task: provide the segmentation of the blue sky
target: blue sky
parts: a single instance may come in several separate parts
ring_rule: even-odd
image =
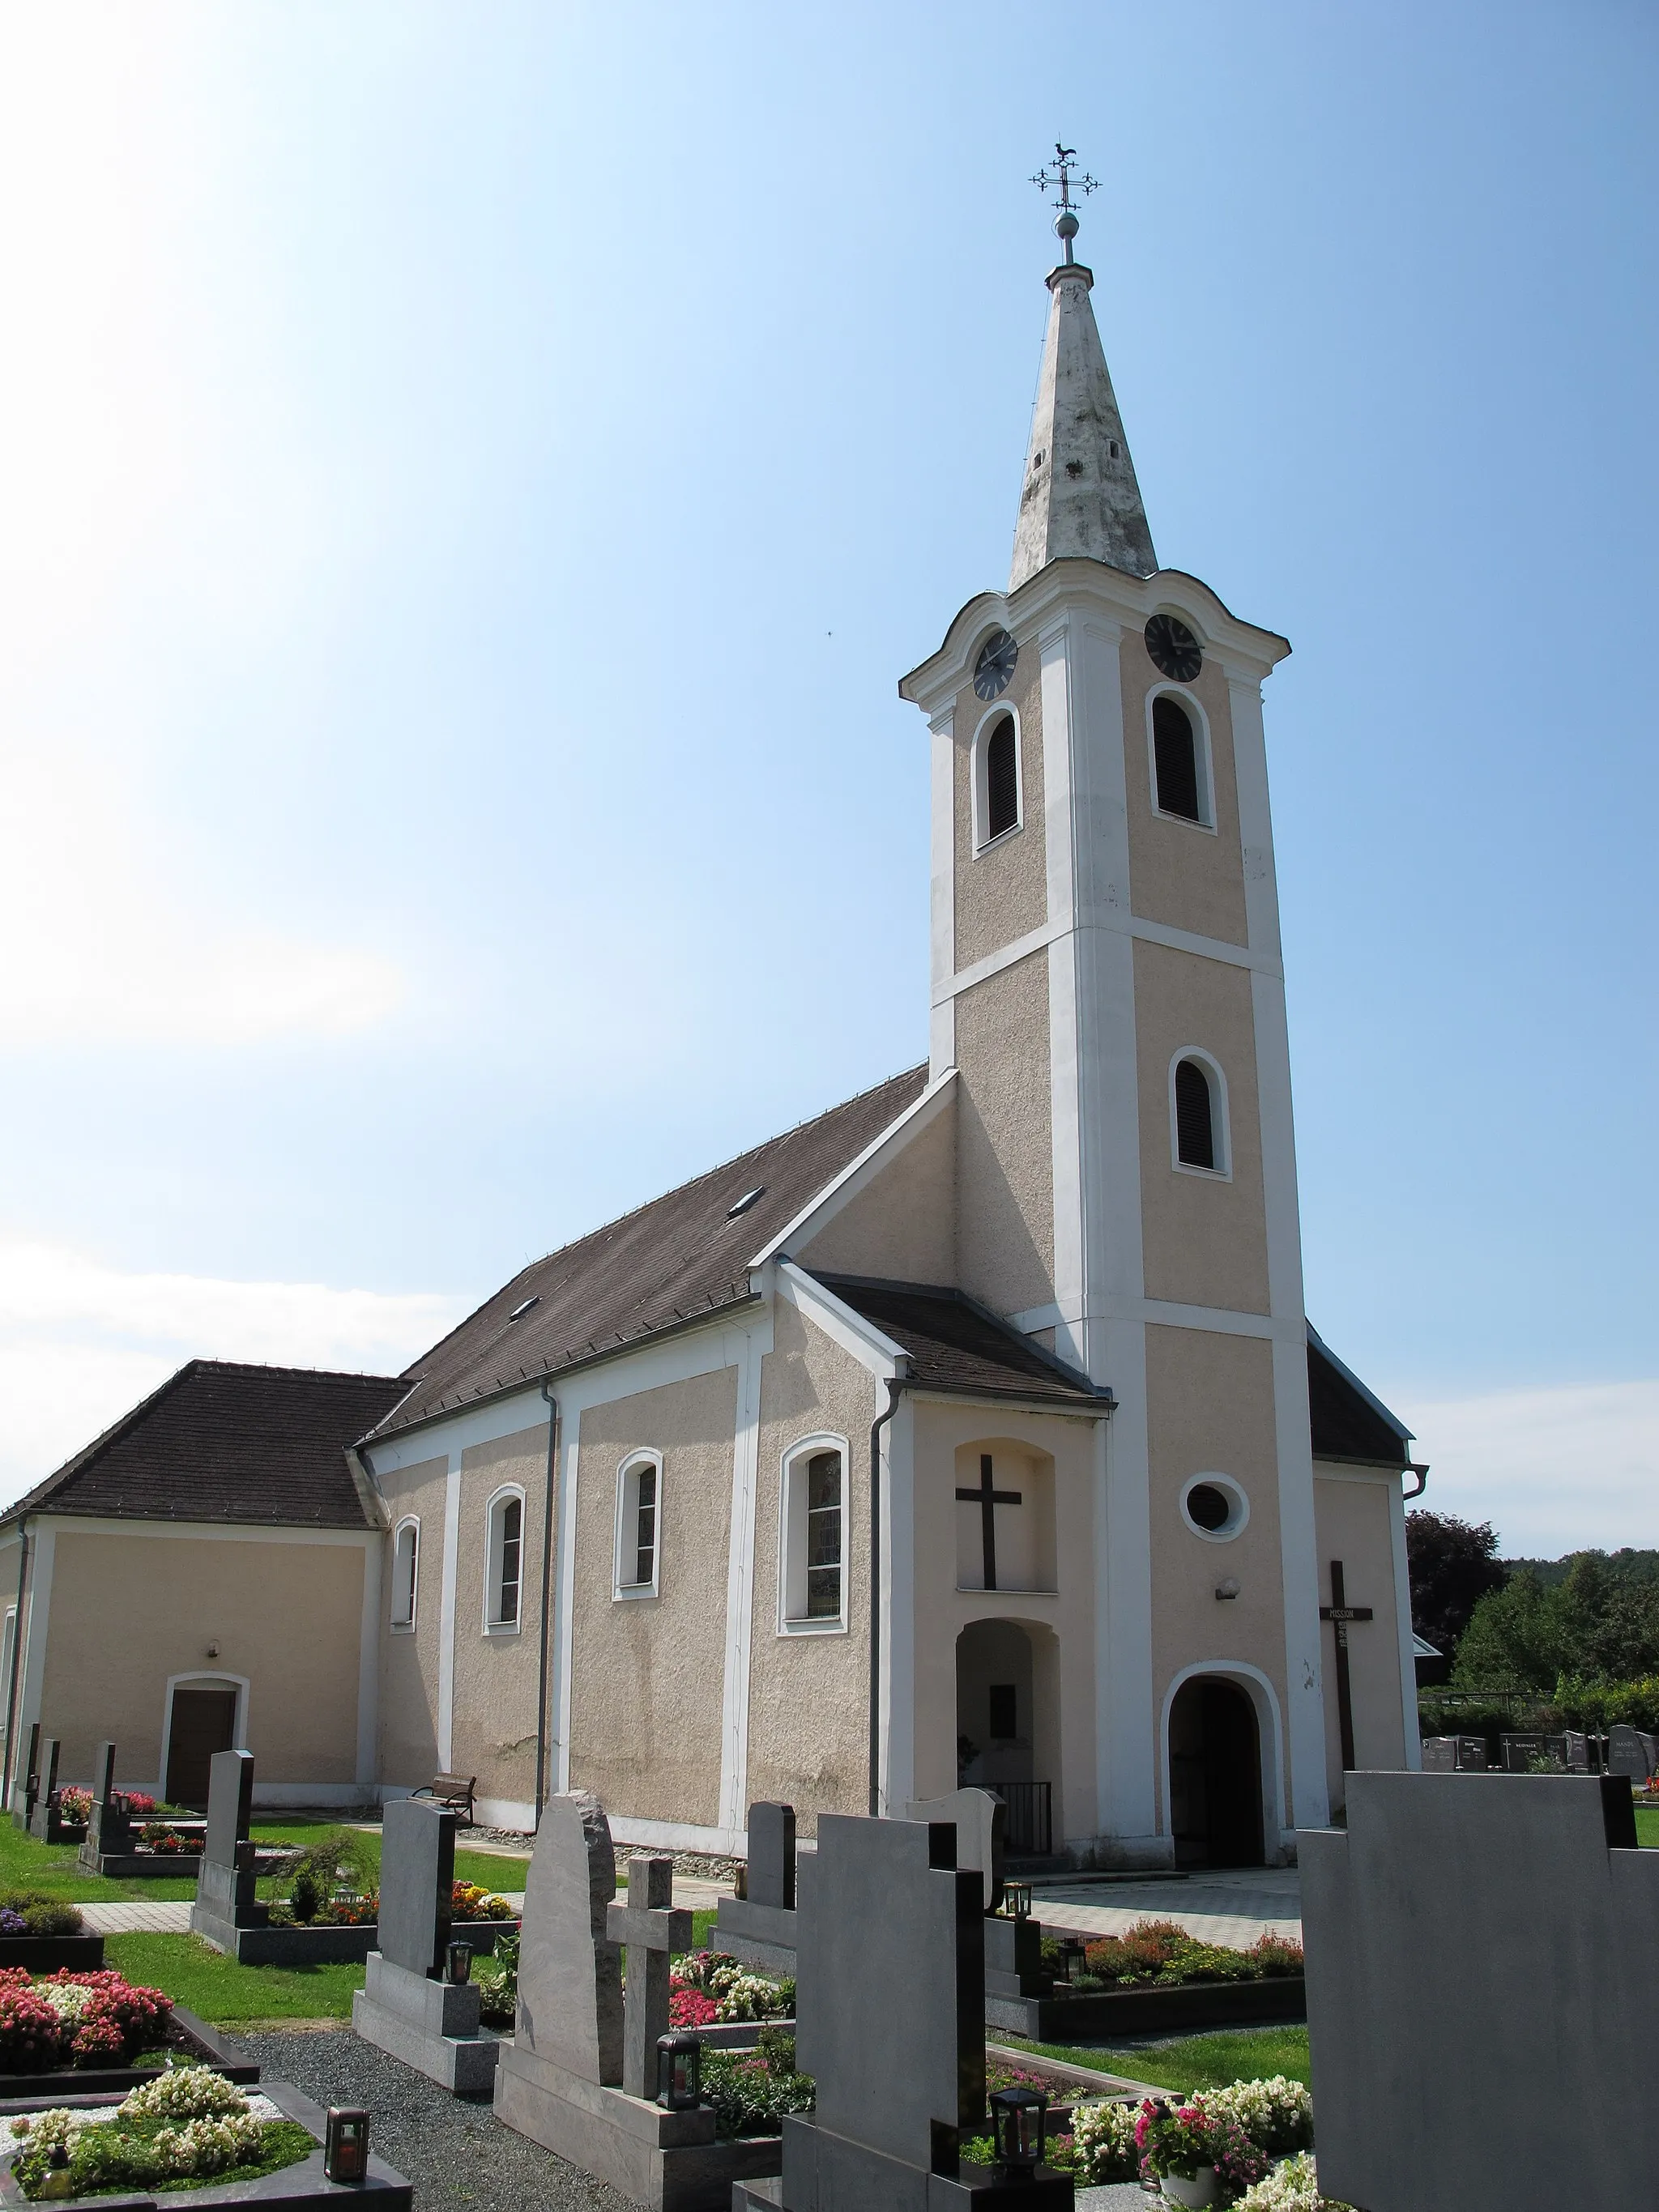
[[[1655,1354],[1653,737],[1656,16],[1638,5],[1249,6],[799,9],[299,0],[15,13],[0,79],[0,212],[14,334],[0,370],[0,766],[9,1080],[0,1095],[0,1468],[15,1492],[191,1353],[398,1365],[529,1257],[922,1055],[926,1045],[926,733],[894,689],[971,593],[1005,579],[1053,247],[1030,175],[1061,131],[1100,179],[1080,243],[1159,553],[1294,643],[1267,697],[1291,1002],[1310,1309],[1326,1337],[1418,1426],[1439,1504],[1493,1518],[1513,1550],[1659,1540],[1659,1357]]]

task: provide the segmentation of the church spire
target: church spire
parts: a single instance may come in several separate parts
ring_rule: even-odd
[[[1012,591],[1055,558],[1092,557],[1137,575],[1151,574],[1158,566],[1089,296],[1093,272],[1072,258],[1078,223],[1071,193],[1093,190],[1094,179],[1072,175],[1074,151],[1056,144],[1056,175],[1045,169],[1032,181],[1058,191],[1061,208],[1054,228],[1063,241],[1065,259],[1047,278],[1052,301],[1015,538],[1009,589]]]

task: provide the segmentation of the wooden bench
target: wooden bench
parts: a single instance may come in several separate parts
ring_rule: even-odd
[[[411,1793],[415,1796],[427,1796],[447,1808],[460,1812],[466,1825],[475,1825],[474,1802],[477,1778],[465,1778],[456,1775],[442,1774],[434,1778],[432,1782]]]

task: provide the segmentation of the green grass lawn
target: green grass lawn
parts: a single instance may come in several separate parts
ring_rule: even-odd
[[[1183,2093],[1282,2074],[1306,2084],[1310,2080],[1308,2033],[1304,2026],[1285,2025],[1252,2030],[1216,2032],[1149,2043],[1128,2050],[1099,2045],[1068,2046],[1039,2043],[1010,2043],[1010,2049],[1029,2048],[1049,2057]]]
[[[0,1888],[29,1887],[78,1902],[110,1902],[123,1899],[162,1900],[194,1899],[196,1887],[194,1877],[163,1876],[115,1881],[89,1874],[78,1867],[75,1845],[48,1846],[24,1835],[7,1817],[0,1816]],[[456,1851],[456,1877],[479,1883],[493,1891],[522,1891],[529,1859],[461,1850]],[[289,1820],[278,1816],[254,1822],[251,1832],[256,1840],[306,1847],[329,1832],[333,1824],[313,1820]],[[381,1839],[377,1831],[363,1832],[362,1838],[377,1877]],[[268,1878],[259,1884],[258,1893],[265,1899],[287,1893],[283,1881]]]
[[[1650,1848],[1659,1848],[1659,1807],[1637,1806],[1635,1814],[1638,1845]]]
[[[106,1962],[134,1983],[161,1990],[204,2020],[228,2025],[269,2020],[349,2018],[353,1991],[363,1984],[366,1969],[362,1964],[335,1964],[290,1968],[241,1966],[192,1936],[131,1933],[106,1938]]]

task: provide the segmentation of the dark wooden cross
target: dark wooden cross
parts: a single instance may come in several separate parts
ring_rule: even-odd
[[[607,1940],[627,1948],[623,2033],[623,2092],[630,2097],[648,2100],[656,2095],[657,2039],[669,2030],[670,1956],[691,1948],[694,1923],[690,1911],[672,1906],[673,1865],[672,1856],[635,1856],[628,1863],[628,1902],[607,1905]]]
[[[1333,1623],[1335,1640],[1335,1669],[1342,1766],[1345,1773],[1354,1770],[1356,1765],[1348,1644],[1348,1626],[1351,1622],[1372,1620],[1374,1610],[1369,1607],[1349,1607],[1346,1602],[1343,1562],[1333,1559],[1330,1563],[1332,1603],[1320,1607],[1320,1617]]]
[[[993,1486],[993,1457],[988,1453],[981,1456],[981,1479],[978,1486],[957,1488],[957,1501],[979,1504],[981,1508],[984,1572],[983,1586],[988,1591],[997,1589],[994,1510],[997,1504],[1020,1504],[1023,1501],[1023,1493],[1011,1491],[997,1491]]]

